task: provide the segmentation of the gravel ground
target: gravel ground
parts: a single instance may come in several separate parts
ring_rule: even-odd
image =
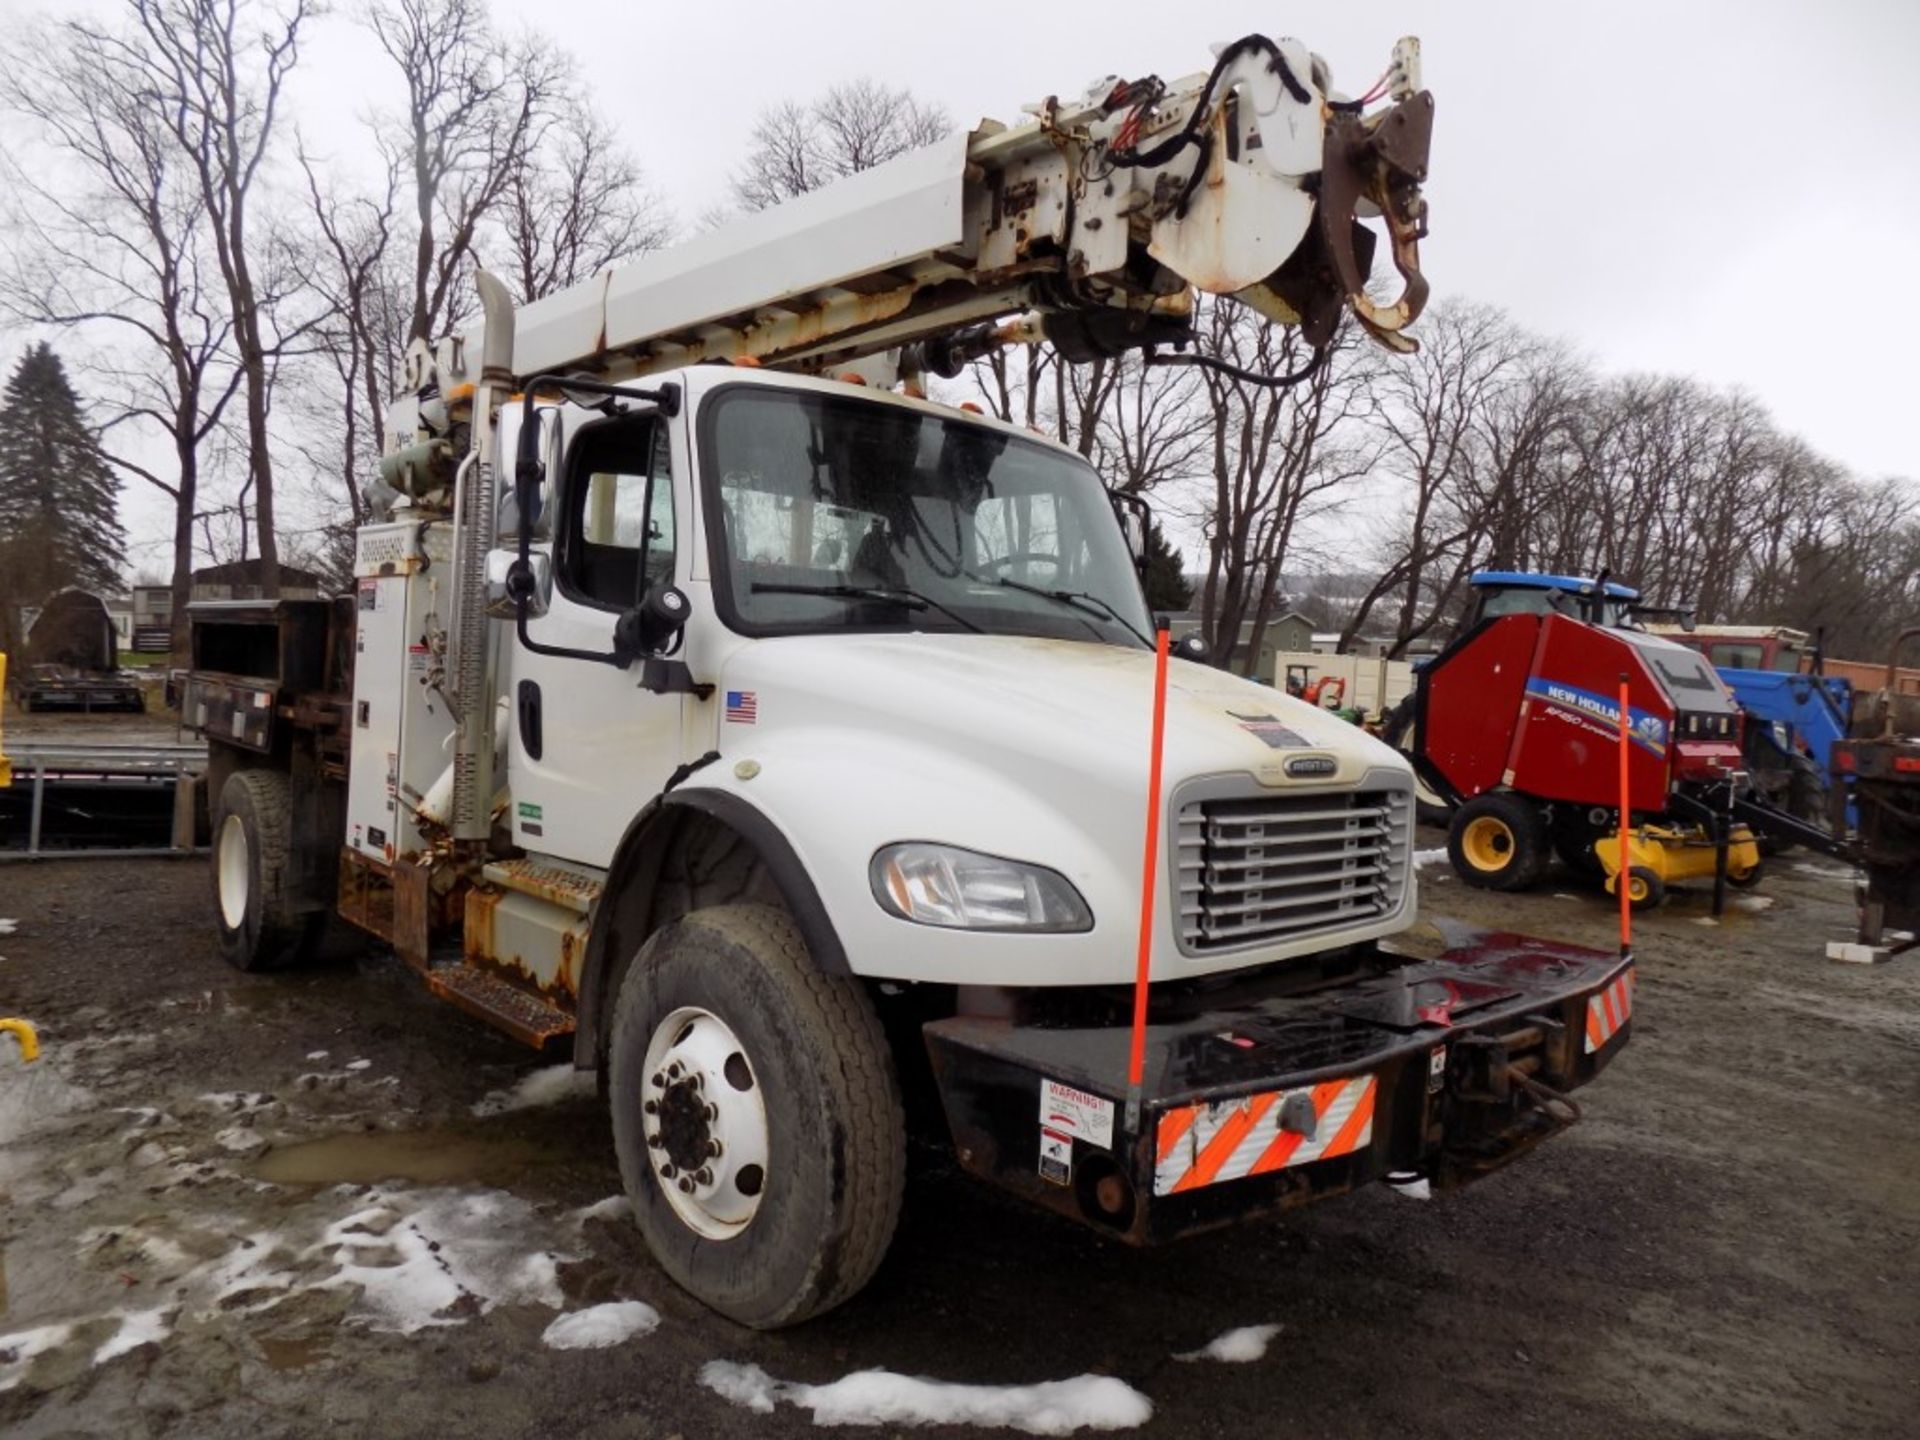
[[[807,1390],[869,1368],[991,1386],[1113,1377],[1040,1397],[963,1397],[985,1421],[1136,1394],[1152,1404],[1142,1435],[1912,1436],[1920,1403],[1920,955],[1865,969],[1820,958],[1850,927],[1848,878],[1825,862],[1784,858],[1747,908],[1712,924],[1701,897],[1685,897],[1642,925],[1635,1032],[1628,1050],[1583,1096],[1585,1123],[1482,1184],[1420,1204],[1376,1188],[1274,1221],[1139,1254],[977,1187],[930,1151],[917,1154],[900,1238],[871,1289],[819,1323],[770,1336],[741,1331],[684,1298],[650,1262],[620,1207],[607,1122],[590,1091],[428,996],[397,962],[371,956],[272,978],[227,969],[210,943],[204,862],[99,862],[0,867],[0,1009],[40,1023],[47,1055],[27,1069],[0,1047],[0,1432],[8,1436],[769,1436],[805,1433],[851,1390]],[[1428,911],[1605,947],[1613,937],[1610,905],[1562,875],[1525,897],[1478,895],[1429,864],[1422,897]],[[751,1370],[730,1370],[732,1401],[700,1378],[711,1361],[738,1362],[802,1386],[768,1393]],[[1176,1358],[1252,1325],[1216,1352],[1255,1359]],[[555,1315],[618,1302],[555,1333]],[[619,1341],[609,1348],[553,1349],[568,1337]],[[1128,1422],[1127,1403],[1084,1412]]]

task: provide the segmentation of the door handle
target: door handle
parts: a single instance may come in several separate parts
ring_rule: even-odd
[[[539,761],[543,754],[541,689],[538,682],[523,679],[517,685],[517,721],[523,749],[530,759]]]

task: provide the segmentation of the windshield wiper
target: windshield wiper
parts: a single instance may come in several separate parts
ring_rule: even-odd
[[[1155,648],[1154,642],[1141,632],[1108,602],[1099,596],[1088,592],[1046,588],[1000,576],[991,583],[1056,601],[1090,613],[1100,614],[1120,625],[1149,649]]]
[[[844,584],[821,585],[757,582],[750,586],[751,593],[811,595],[889,603],[911,610],[932,609],[973,633],[985,633],[983,628],[943,604],[920,592],[904,586],[867,586]]]

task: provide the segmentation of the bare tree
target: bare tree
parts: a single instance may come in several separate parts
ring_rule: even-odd
[[[1276,325],[1233,301],[1205,302],[1199,323],[1199,350],[1242,371],[1202,370],[1208,408],[1212,488],[1201,517],[1208,544],[1207,567],[1201,598],[1202,632],[1219,663],[1253,673],[1267,628],[1283,598],[1279,578],[1305,522],[1324,510],[1372,465],[1372,452],[1363,427],[1373,408],[1372,387],[1378,360],[1351,327],[1344,327],[1306,378],[1287,388],[1257,383],[1248,375],[1277,376],[1301,373],[1311,358],[1299,332]],[[1251,631],[1242,647],[1243,624]]]
[[[550,121],[552,108],[571,72],[567,61],[535,36],[510,44],[493,33],[482,0],[374,0],[365,13],[367,26],[404,78],[409,99],[397,138],[381,146],[407,180],[415,226],[408,339],[429,339],[451,327],[458,317],[475,246],[485,223],[496,217]]]
[[[44,180],[8,159],[5,231],[12,238],[0,267],[0,306],[21,321],[87,330],[115,341],[95,362],[106,457],[119,469],[169,495],[174,507],[171,578],[173,651],[182,655],[202,473],[200,449],[219,425],[244,373],[229,354],[230,321],[208,293],[203,228],[207,217],[203,194],[172,134],[151,103],[151,76],[120,44],[81,24],[33,27],[7,51],[0,100],[35,123],[58,162]],[[116,443],[113,432],[152,430],[165,435],[172,465],[156,471],[139,446]]]
[[[748,211],[762,210],[931,143],[954,128],[943,110],[915,98],[910,92],[863,78],[832,87],[810,104],[786,100],[762,110],[756,120],[746,160],[733,176],[732,189],[736,204]]]
[[[633,256],[663,247],[672,237],[673,226],[663,200],[646,185],[639,167],[600,115],[582,101],[564,104],[530,163],[516,168],[509,178],[502,219],[522,301],[530,301],[562,289]]]
[[[348,501],[347,512],[356,527],[365,517],[360,470],[381,449],[386,401],[397,389],[395,366],[403,346],[404,299],[388,265],[394,239],[398,185],[398,171],[389,165],[381,193],[341,198],[343,187],[324,182],[303,146],[300,156],[317,237],[310,282],[324,302],[326,318],[320,328],[319,347],[338,386],[337,426],[322,426],[336,432],[339,477]],[[332,469],[309,455],[318,470]]]
[[[297,60],[301,31],[310,13],[309,0],[129,0],[138,34],[91,32],[118,63],[144,69],[149,95],[193,173],[227,295],[232,347],[243,375],[248,469],[264,583],[270,595],[278,592],[278,565],[269,411],[276,346],[285,338],[270,335],[269,296],[261,291],[255,231],[255,187],[271,143],[286,80]]]

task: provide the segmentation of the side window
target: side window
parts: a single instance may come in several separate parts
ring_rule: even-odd
[[[567,520],[560,571],[565,587],[587,602],[617,611],[636,604],[652,586],[673,578],[675,548],[675,520],[666,429],[649,418],[597,424],[577,438],[568,467]]]

